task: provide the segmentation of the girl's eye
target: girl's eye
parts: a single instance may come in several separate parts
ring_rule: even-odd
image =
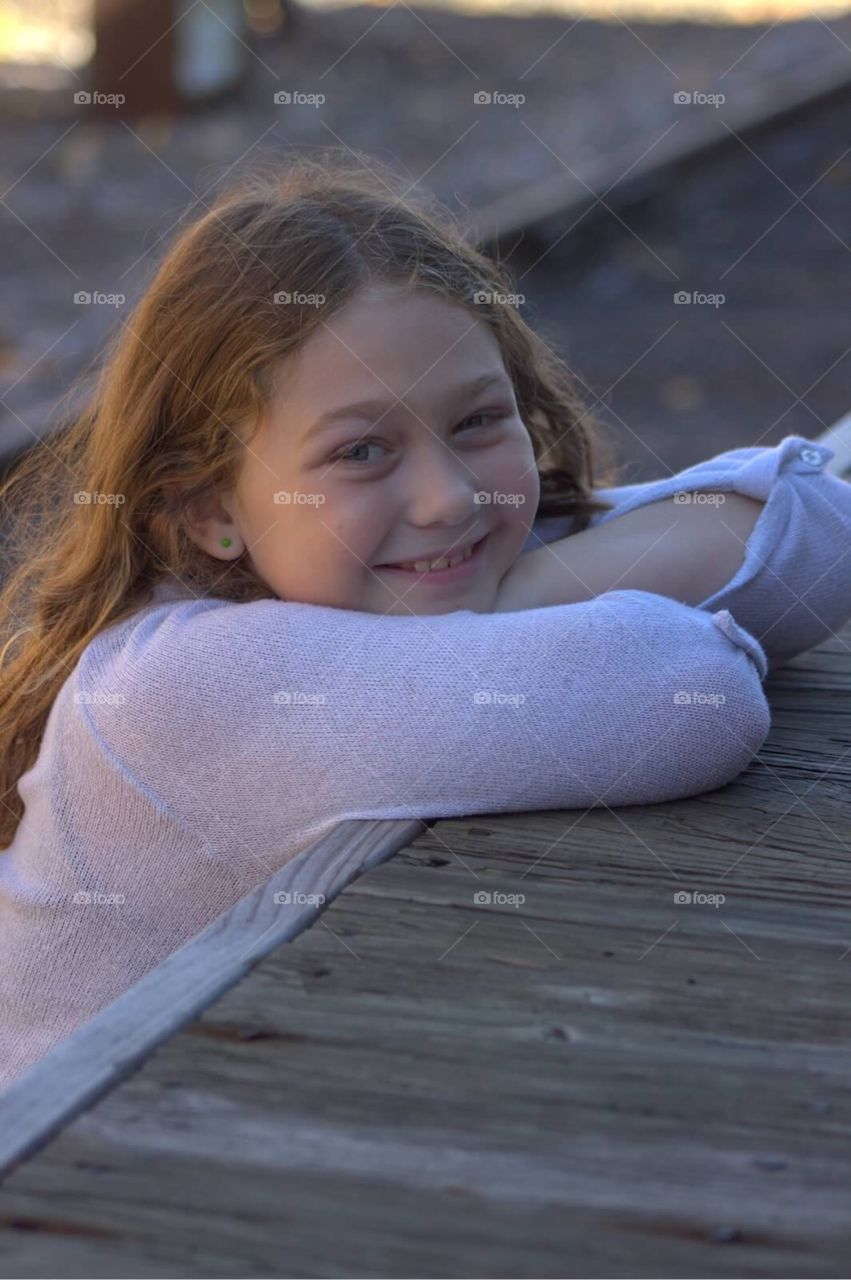
[[[378,443],[374,441],[364,440],[356,443],[337,456],[333,461],[338,462],[351,462],[357,465],[361,465],[367,460],[354,458],[351,455],[354,450],[369,447]],[[458,427],[463,427],[477,419],[484,419],[486,424],[492,422],[499,421],[510,415],[506,412],[489,413],[482,411],[471,416],[459,423]]]
[[[495,421],[500,419],[506,415],[499,413],[478,412],[458,425],[463,426],[467,423],[473,421],[477,418],[484,419],[488,421]]]
[[[352,462],[357,464],[365,460],[354,458],[351,455],[354,450],[368,448],[377,443],[372,441],[361,441],[351,446],[342,453],[337,455],[333,462]]]

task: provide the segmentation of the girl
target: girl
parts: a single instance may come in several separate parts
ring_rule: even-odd
[[[7,1082],[261,882],[343,820],[654,803],[714,789],[736,778],[765,740],[770,718],[761,683],[769,666],[820,641],[851,614],[847,553],[851,488],[821,470],[831,453],[793,435],[774,448],[740,448],[650,485],[615,486],[565,368],[505,301],[510,282],[496,265],[467,244],[447,212],[403,199],[393,177],[327,155],[243,182],[178,237],[132,316],[121,324],[86,411],[70,429],[33,450],[1,492],[18,542],[0,604],[0,1082]]]

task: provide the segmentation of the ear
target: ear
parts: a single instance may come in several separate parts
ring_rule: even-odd
[[[188,535],[200,549],[221,560],[234,560],[245,550],[245,544],[230,509],[231,504],[228,496],[206,495],[192,500],[183,508],[183,523]],[[229,545],[223,546],[223,541],[229,540]]]

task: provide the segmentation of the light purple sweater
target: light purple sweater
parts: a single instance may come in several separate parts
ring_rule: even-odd
[[[56,696],[36,763],[18,781],[26,811],[13,843],[0,857],[0,1085],[6,1084],[155,965],[343,819],[426,818],[496,812],[648,804],[712,791],[737,777],[765,741],[771,719],[761,683],[768,668],[822,641],[851,616],[851,485],[822,470],[832,452],[796,435],[775,447],[734,449],[664,480],[598,491],[617,504],[594,524],[681,491],[732,490],[766,502],[731,583],[695,608],[643,590],[614,591],[586,602],[512,613],[387,616],[273,600],[240,605],[160,588],[153,603],[94,638]],[[537,521],[523,551],[569,533],[569,518]]]

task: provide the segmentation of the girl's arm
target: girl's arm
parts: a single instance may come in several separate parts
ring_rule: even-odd
[[[650,582],[652,590],[712,612],[725,609],[760,643],[772,669],[834,635],[851,617],[851,484],[824,469],[834,450],[801,436],[790,435],[775,446],[736,448],[657,481],[599,491],[616,504],[589,529],[555,543],[558,561],[546,546],[522,555],[501,584],[496,608],[527,608],[548,598],[564,601],[588,599],[617,585],[634,589]],[[703,497],[710,493],[724,494],[726,501],[715,509]],[[673,496],[701,497],[684,503],[674,516]]]
[[[198,874],[225,874],[232,859],[242,866],[246,845],[282,866],[288,850],[304,848],[343,819],[433,818],[485,813],[654,803],[716,789],[738,776],[762,744],[771,720],[761,683],[766,659],[756,642],[724,610],[714,615],[657,595],[628,589],[582,603],[495,615],[459,609],[442,615],[383,616],[328,607],[268,600],[242,604],[210,599],[149,609],[124,641],[117,630],[106,632],[80,673],[80,717],[88,721],[102,750],[157,803],[160,812],[208,841],[212,858]],[[181,863],[172,872],[177,883],[188,873]],[[108,700],[96,695],[103,688],[118,696]]]
[[[502,612],[583,601],[616,589],[637,589],[664,595],[694,606],[726,585],[743,563],[747,540],[765,504],[737,493],[702,492],[700,501],[693,501],[693,494],[653,502],[607,522],[522,555],[501,581],[493,612]]]

